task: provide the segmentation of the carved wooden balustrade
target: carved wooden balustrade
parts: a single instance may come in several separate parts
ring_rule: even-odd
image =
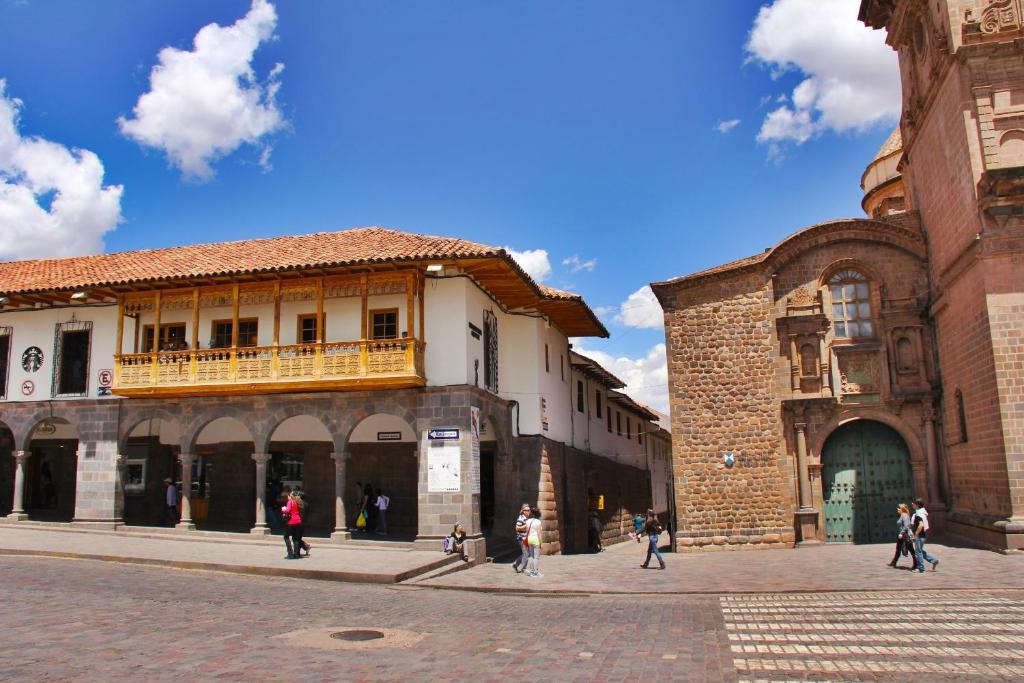
[[[313,390],[339,390],[372,387],[396,387],[425,385],[423,343],[412,337],[392,340],[370,340],[283,345],[120,354],[116,359],[115,392],[124,395],[195,395]]]

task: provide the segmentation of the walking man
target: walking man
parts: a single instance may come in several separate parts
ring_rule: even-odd
[[[659,563],[659,569],[664,570],[666,566],[659,548],[659,540],[663,529],[653,509],[648,509],[644,530],[648,538],[648,548],[645,562],[640,566],[643,568],[648,568],[652,555],[656,557]]]
[[[925,540],[930,526],[928,518],[928,513],[921,499],[916,499],[913,504],[915,510],[912,520],[912,524],[914,532],[914,539],[916,562],[918,571],[922,573],[925,571],[924,566],[924,561],[928,561],[932,566],[932,570],[936,571],[939,560],[927,553],[924,547]]]
[[[529,557],[529,547],[526,543],[526,525],[527,521],[530,516],[531,508],[529,504],[525,503],[521,506],[521,509],[515,525],[516,537],[521,555],[513,564],[513,568],[516,573],[521,573],[526,570]]]
[[[178,493],[173,481],[171,478],[165,478],[164,483],[166,486],[165,493],[164,524],[174,527],[180,520],[177,509],[178,499]]]

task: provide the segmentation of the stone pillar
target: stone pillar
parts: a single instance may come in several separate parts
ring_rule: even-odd
[[[182,453],[178,455],[182,468],[181,512],[180,521],[175,528],[186,530],[195,530],[196,527],[191,518],[191,510],[190,497],[192,478],[191,470],[195,455],[191,453]]]
[[[797,448],[797,459],[799,479],[799,501],[801,510],[808,510],[813,508],[811,496],[806,437],[806,423],[797,422],[795,425]]]
[[[255,526],[251,529],[250,533],[254,535],[270,535],[271,531],[266,522],[266,467],[267,463],[270,459],[270,453],[253,453],[252,458],[256,464],[255,473]]]
[[[351,540],[351,533],[347,528],[344,497],[347,486],[347,461],[349,456],[348,452],[333,452],[329,455],[335,463],[335,527],[331,535],[331,540]]]
[[[824,333],[819,333],[819,354],[820,370],[822,390],[822,396],[830,398],[833,394],[831,383],[831,370],[829,361],[827,357],[827,350]]]
[[[936,416],[934,407],[930,400],[922,403],[922,420],[924,424],[926,442],[925,446],[927,466],[927,498],[926,505],[930,512],[935,511],[936,515],[929,520],[933,524],[937,519],[940,529],[945,520],[945,503],[941,500],[939,480],[937,444],[935,422]]]
[[[798,543],[802,545],[810,545],[819,543],[818,534],[819,513],[813,506],[813,501],[811,493],[806,434],[806,423],[802,421],[802,416],[798,416],[798,420],[794,424],[796,436],[798,476],[799,509],[796,514],[799,537]]]
[[[538,508],[540,509],[542,525],[542,553],[547,554],[559,553],[561,548],[558,524],[558,511],[548,449],[546,444],[541,444],[540,476],[538,484]]]
[[[25,511],[24,506],[24,494],[26,474],[26,462],[31,453],[27,451],[15,451],[13,455],[16,464],[15,466],[14,489],[12,503],[12,512],[6,516],[6,520],[17,521],[27,520],[28,516]]]
[[[115,526],[120,525],[124,523],[124,503],[125,499],[124,490],[124,483],[126,478],[127,458],[126,454],[120,453],[115,453],[115,475],[114,508],[114,522]]]
[[[789,334],[790,350],[790,362],[791,388],[794,392],[800,389],[800,378],[801,372],[800,363],[800,359],[796,334]]]

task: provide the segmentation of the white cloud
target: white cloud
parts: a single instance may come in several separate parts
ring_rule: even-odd
[[[169,161],[191,179],[207,179],[213,175],[210,163],[235,151],[243,144],[255,145],[259,150],[258,162],[268,168],[270,148],[266,136],[285,127],[285,120],[276,103],[283,65],[278,63],[261,83],[252,70],[253,54],[259,46],[272,38],[277,21],[275,7],[265,0],[253,0],[249,13],[227,28],[211,22],[195,35],[192,52],[167,46],[159,52],[157,65],[150,72],[150,90],[139,97],[131,118],[119,117],[118,123],[123,134],[143,145],[161,150],[167,154]]]
[[[104,167],[97,155],[86,149],[72,149],[39,137],[25,137],[18,131],[21,100],[7,97],[5,80],[0,78],[0,260],[69,256],[103,251],[103,234],[114,229],[121,220],[122,186],[103,186]]]
[[[780,155],[780,144],[791,143],[800,144],[827,130],[836,132],[861,131],[883,124],[892,125],[898,120],[901,107],[901,88],[896,54],[884,42],[884,32],[871,30],[857,21],[859,0],[776,0],[760,9],[746,45],[749,58],[771,69],[774,77],[794,70],[804,76],[791,95],[791,103],[782,95],[776,101],[780,106],[767,114],[757,137],[758,141],[769,145],[770,153]]]
[[[508,246],[502,248],[510,254],[515,261],[536,281],[543,282],[551,276],[552,272],[552,268],[547,250],[539,249],[520,251],[515,250]]]
[[[668,413],[668,378],[666,352],[666,347],[664,343],[655,344],[644,356],[637,358],[622,356],[616,357],[603,351],[587,350],[580,345],[580,340],[574,340],[574,350],[596,361],[627,384],[624,392],[632,398],[661,412]]]
[[[742,122],[740,119],[732,119],[720,121],[716,124],[715,129],[719,132],[724,134],[729,132]]]
[[[615,321],[629,327],[651,329],[663,328],[664,322],[663,311],[650,286],[645,285],[630,295],[625,302],[620,304],[618,313],[615,317]]]
[[[584,261],[577,255],[576,254],[562,261],[562,265],[571,266],[571,273],[576,273],[582,270],[592,272],[595,268],[597,264],[597,259],[595,258]]]

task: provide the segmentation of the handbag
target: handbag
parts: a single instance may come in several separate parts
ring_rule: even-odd
[[[360,529],[365,528],[367,522],[365,512],[365,510],[361,510],[356,520],[355,526]]]

